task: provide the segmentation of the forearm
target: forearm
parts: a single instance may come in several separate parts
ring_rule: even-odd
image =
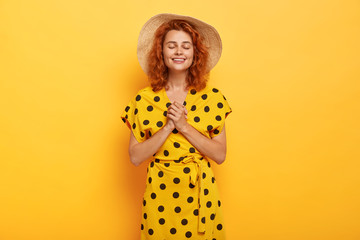
[[[136,166],[140,165],[143,162],[155,154],[158,150],[164,143],[167,138],[171,132],[171,128],[167,127],[167,125],[166,125],[155,134],[148,139],[143,142],[140,143],[135,140],[133,140],[137,142],[129,145],[129,153],[131,162]]]
[[[194,146],[204,155],[210,158],[219,164],[223,163],[225,161],[226,153],[226,141],[225,144],[224,144],[219,141],[213,140],[215,139],[210,139],[205,136],[202,134],[189,124],[185,124],[187,125],[183,128],[181,132],[193,146]],[[219,136],[222,134],[226,134],[223,131]]]

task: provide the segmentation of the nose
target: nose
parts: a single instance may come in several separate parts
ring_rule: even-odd
[[[181,55],[182,54],[182,50],[179,46],[176,50],[176,55]]]

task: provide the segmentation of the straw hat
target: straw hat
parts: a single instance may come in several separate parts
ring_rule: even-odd
[[[138,40],[137,53],[138,60],[142,69],[143,69],[146,74],[148,74],[148,61],[147,56],[151,49],[153,44],[154,36],[155,32],[162,24],[171,20],[178,19],[187,21],[194,26],[201,36],[203,37],[205,46],[208,48],[209,56],[207,67],[207,71],[210,71],[217,63],[221,55],[222,48],[222,44],[220,36],[214,27],[204,22],[192,17],[166,13],[162,13],[154,16],[147,21],[142,28],[140,32]]]

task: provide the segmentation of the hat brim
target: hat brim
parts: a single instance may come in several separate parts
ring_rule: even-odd
[[[204,45],[208,48],[209,56],[207,66],[207,73],[216,65],[220,58],[222,50],[222,44],[220,36],[216,29],[210,25],[202,21],[192,17],[174,14],[166,13],[162,13],[154,16],[147,21],[143,26],[140,32],[138,40],[137,51],[137,56],[141,67],[146,74],[148,74],[148,55],[152,47],[154,38],[154,34],[157,29],[164,23],[174,19],[179,19],[187,21],[194,26],[199,33],[204,39]]]

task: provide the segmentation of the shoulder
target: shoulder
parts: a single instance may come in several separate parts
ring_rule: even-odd
[[[143,88],[137,91],[136,96],[134,97],[136,101],[139,101],[144,98],[152,98],[158,94],[158,92],[154,92],[150,86]]]
[[[215,86],[211,85],[207,85],[205,88],[199,91],[199,95],[200,93],[202,97],[204,94],[208,96],[209,97],[217,98],[218,97],[224,98],[224,96],[221,90]]]
[[[137,95],[142,95],[140,94],[144,95],[155,94],[155,93],[150,86],[146,86],[148,87],[145,87],[141,89],[137,92]]]

